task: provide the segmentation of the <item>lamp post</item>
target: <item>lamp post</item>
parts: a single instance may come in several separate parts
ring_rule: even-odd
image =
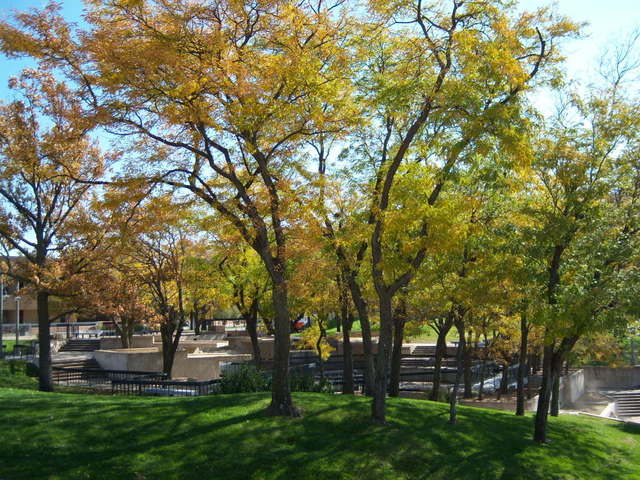
[[[20,305],[21,297],[19,296],[15,296],[16,310],[16,344],[20,343],[19,342],[19,334],[20,314]]]

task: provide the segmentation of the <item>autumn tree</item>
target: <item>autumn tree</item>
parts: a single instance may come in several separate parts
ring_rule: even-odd
[[[629,71],[624,64],[629,55],[622,55],[607,77],[609,81],[602,87],[594,88],[583,96],[573,95],[561,105],[557,115],[549,121],[539,140],[530,189],[531,195],[527,213],[533,221],[524,233],[530,240],[531,256],[536,259],[539,271],[536,279],[544,294],[537,306],[537,319],[544,328],[543,376],[535,424],[534,441],[546,443],[547,417],[552,401],[552,392],[558,383],[563,362],[578,340],[588,333],[611,329],[637,307],[633,301],[637,281],[634,263],[637,253],[638,229],[637,154],[638,138],[637,99],[625,97],[622,86]]]
[[[221,290],[221,277],[216,260],[214,243],[208,235],[201,235],[198,231],[201,227],[195,217],[193,228],[196,232],[197,241],[192,244],[185,262],[184,276],[185,300],[185,308],[193,328],[195,335],[199,335],[207,315],[211,316],[217,309],[227,306],[227,297]]]
[[[71,172],[74,177],[95,180],[103,174],[104,158],[95,142],[88,135],[89,125],[79,113],[81,109],[78,99],[71,91],[52,76],[26,71],[20,78],[11,82],[18,99],[0,106],[0,241],[10,264],[8,273],[34,288],[37,300],[39,338],[39,389],[45,391],[53,390],[51,375],[49,298],[60,287],[59,283],[87,265],[81,254],[61,263],[62,256],[82,247],[81,229],[75,228],[81,222],[81,211],[86,205],[91,187],[88,183],[76,181],[66,173]],[[19,254],[18,262],[11,262],[13,254]]]
[[[261,366],[262,361],[258,335],[258,323],[261,305],[270,301],[268,294],[270,287],[270,280],[262,262],[254,250],[245,247],[241,244],[234,246],[222,244],[220,250],[217,268],[220,273],[220,279],[224,281],[226,291],[232,302],[245,321],[246,329],[251,341],[252,349],[252,360],[257,367]]]
[[[131,214],[128,222],[121,224],[118,232],[122,262],[127,264],[131,284],[142,292],[146,302],[153,310],[155,314],[153,318],[161,334],[163,367],[163,372],[171,376],[174,358],[184,329],[187,323],[186,295],[187,263],[197,236],[188,211],[188,206],[178,205],[170,195],[166,194],[148,199]]]
[[[77,312],[83,316],[96,318],[113,324],[120,339],[122,348],[133,348],[133,338],[136,328],[155,321],[156,313],[146,300],[141,286],[137,285],[134,273],[134,267],[126,262],[126,253],[119,251],[124,256],[117,259],[111,256],[105,256],[91,266],[91,270],[78,277],[72,286],[72,291],[76,294],[67,301],[77,308]]]
[[[350,97],[345,72],[348,67],[344,41],[348,25],[339,10],[340,3],[275,1],[271,2],[183,1],[178,2],[103,0],[89,3],[87,33],[65,23],[54,4],[42,11],[17,15],[17,26],[5,22],[1,29],[2,49],[14,55],[30,55],[39,58],[42,66],[64,73],[77,87],[77,94],[97,120],[122,135],[137,136],[165,149],[170,155],[148,169],[157,172],[155,179],[188,191],[222,215],[260,256],[272,280],[275,318],[275,361],[271,410],[275,414],[296,415],[288,387],[289,324],[287,284],[287,216],[297,188],[296,172],[302,166],[293,159],[302,142],[319,132],[334,130],[350,118],[344,111]]]
[[[317,223],[335,260],[337,269],[335,280],[340,306],[340,324],[343,336],[343,379],[343,393],[353,393],[353,357],[351,343],[351,331],[355,318],[354,309],[361,327],[364,359],[364,392],[370,396],[374,389],[374,364],[373,345],[368,288],[370,276],[366,270],[368,246],[366,224],[367,213],[361,183],[366,183],[358,172],[354,173],[352,169],[354,165],[350,162],[346,168],[333,172],[328,167],[329,159],[340,137],[336,134],[332,136],[323,135],[309,143],[316,155],[318,164],[317,201]],[[341,156],[348,157],[349,152],[347,148]]]
[[[437,203],[454,167],[473,151],[479,148],[487,137],[500,139],[504,148],[517,148],[517,134],[513,127],[520,119],[519,95],[538,83],[547,66],[559,60],[553,47],[556,40],[574,31],[574,25],[562,19],[554,19],[546,9],[511,17],[500,2],[470,2],[458,1],[427,4],[421,1],[407,0],[396,2],[369,1],[369,7],[377,23],[363,32],[362,48],[366,51],[358,84],[364,99],[368,104],[369,122],[363,143],[371,174],[369,218],[372,274],[380,311],[380,333],[375,373],[375,387],[372,415],[376,422],[385,422],[385,402],[393,329],[393,298],[408,285],[425,259],[430,229],[428,211]],[[396,242],[387,241],[389,222],[401,204],[394,199],[399,193],[395,186],[398,173],[406,162],[422,163],[430,168],[430,190],[423,208],[405,228],[408,241],[399,249]]]

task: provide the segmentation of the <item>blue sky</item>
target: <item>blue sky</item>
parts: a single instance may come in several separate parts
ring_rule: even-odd
[[[596,61],[607,44],[630,32],[635,28],[640,28],[640,0],[559,0],[554,3],[558,11],[576,21],[589,23],[584,32],[584,38],[566,44],[564,50],[567,60],[567,68],[571,76],[588,81]],[[7,88],[7,80],[29,64],[23,61],[10,60],[0,57],[0,99],[8,99],[10,94]],[[0,0],[0,16],[5,17],[14,9],[22,10],[46,5],[47,0]],[[70,20],[81,21],[83,4],[82,0],[58,0],[62,3],[64,15]],[[531,9],[551,4],[547,1],[535,0],[520,0],[521,8]]]

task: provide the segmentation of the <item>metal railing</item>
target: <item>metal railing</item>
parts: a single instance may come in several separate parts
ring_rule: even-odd
[[[132,380],[136,379],[155,380],[167,379],[166,374],[157,372],[139,371],[105,370],[100,368],[74,367],[68,367],[52,366],[52,375],[54,383],[70,386],[82,386],[100,388],[109,388],[114,381]]]
[[[176,396],[197,396],[218,393],[220,379],[205,381],[176,381],[168,380],[166,374],[157,372],[139,371],[105,370],[98,368],[68,367],[52,366],[53,382],[61,385],[86,387],[104,390],[110,390],[112,394],[131,395]]]
[[[3,352],[2,353],[2,358],[6,359],[32,361],[37,357],[37,341],[29,341],[28,343],[22,344],[14,344],[11,350],[7,350],[6,345],[2,345]]]
[[[120,379],[111,381],[111,388],[112,394],[135,395],[162,396],[167,396],[174,397],[211,395],[219,392],[220,379],[216,379],[207,381],[176,381],[145,378],[136,378],[132,379]]]

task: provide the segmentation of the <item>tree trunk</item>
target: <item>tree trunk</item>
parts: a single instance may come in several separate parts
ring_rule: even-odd
[[[53,391],[53,385],[51,369],[50,323],[49,320],[49,306],[48,301],[49,297],[49,293],[44,291],[37,291],[37,308],[39,335],[39,391],[49,392]]]
[[[262,320],[265,327],[265,329],[268,335],[275,336],[275,330],[272,319],[268,318],[261,314]]]
[[[182,309],[178,312],[172,307],[167,307],[163,324],[161,324],[160,329],[162,344],[163,371],[170,379],[172,376],[172,370],[174,362],[175,354],[178,348],[185,321]]]
[[[463,323],[462,325],[456,325],[459,332],[459,342],[456,355],[456,375],[452,392],[449,400],[450,402],[449,423],[453,425],[457,424],[457,399],[459,387],[463,372],[463,368],[462,364],[463,358],[463,352],[466,346]]]
[[[463,366],[464,368],[463,373],[464,387],[463,398],[468,399],[473,397],[472,386],[473,388],[472,377],[472,358],[473,348],[470,346],[470,342],[465,341],[465,347],[463,353]]]
[[[378,343],[378,350],[376,358],[375,372],[374,395],[372,403],[372,417],[374,421],[379,424],[386,424],[386,413],[385,409],[388,380],[388,374],[391,352],[391,345],[393,329],[392,296],[387,292],[379,293],[380,315],[380,333]]]
[[[353,301],[357,311],[362,331],[363,351],[365,361],[364,384],[365,395],[373,395],[374,387],[375,370],[371,329],[368,313],[368,307],[354,274],[347,274],[347,282],[351,295]]]
[[[555,352],[553,344],[544,347],[543,372],[542,385],[540,389],[540,393],[536,415],[534,434],[534,440],[539,443],[546,443],[547,439],[546,433],[548,416],[554,383],[559,380],[564,357],[574,346],[580,337],[579,333],[562,339],[556,351]]]
[[[438,331],[438,335],[435,354],[435,359],[433,379],[433,387],[429,399],[433,401],[439,401],[439,393],[441,381],[441,371],[443,358],[447,356],[447,350],[446,337],[453,325],[453,318],[451,313],[449,313],[445,321]]]
[[[521,315],[520,324],[520,330],[521,336],[519,356],[519,363],[517,377],[517,395],[516,416],[523,416],[525,412],[525,391],[524,386],[525,374],[527,370],[527,364],[528,336],[529,326],[528,328],[527,320],[525,315]]]
[[[161,334],[163,337],[163,372],[170,380],[172,377],[172,370],[174,359],[175,351],[173,350],[172,343],[170,340],[167,342],[166,337],[165,339],[166,334],[162,335],[162,328],[161,330]]]
[[[499,401],[502,395],[507,393],[508,391],[509,378],[508,376],[509,362],[505,361],[502,367],[502,374],[499,388],[498,391],[497,398]]]
[[[531,366],[533,363],[532,359],[534,358],[530,355],[528,357],[528,361],[526,375],[527,380],[526,385],[526,396],[527,400],[529,400],[533,397],[532,388],[531,374],[532,372]]]
[[[123,349],[132,348],[133,342],[133,338],[134,320],[129,318],[124,317],[120,317],[120,321],[113,319],[113,322],[120,337],[121,344]]]
[[[261,368],[261,355],[257,330],[257,308],[252,305],[250,310],[246,316],[245,314],[245,319],[246,329],[251,341],[252,349],[252,360],[256,368]]]
[[[477,400],[482,401],[483,400],[484,390],[485,372],[486,366],[486,361],[483,356],[480,369],[481,375],[480,385],[479,386]]]
[[[325,375],[325,371],[323,354],[322,343],[326,336],[326,330],[324,322],[324,318],[320,318],[320,315],[317,321],[319,326],[320,334],[316,342],[316,349],[318,356],[319,360],[320,376],[321,383],[324,383]]]
[[[259,341],[257,333],[257,320],[254,316],[253,318],[249,317],[246,322],[246,328],[251,341],[252,349],[252,360],[254,364],[257,368],[261,368],[261,354],[259,345]]]
[[[535,417],[534,436],[534,441],[541,444],[547,442],[547,420],[550,403],[553,379],[552,370],[553,356],[553,345],[544,346],[543,363],[542,382],[539,393],[538,404]]]
[[[401,299],[395,314],[394,319],[393,345],[391,363],[390,381],[389,390],[389,396],[395,397],[399,397],[399,392],[402,352],[402,348],[404,336],[404,329],[406,321],[406,304],[403,298]]]
[[[347,286],[344,275],[342,273],[337,276],[337,283],[339,291],[340,316],[337,323],[341,326],[343,341],[343,363],[342,386],[342,394],[355,394],[353,372],[353,358],[351,340],[350,335],[354,320],[350,310],[349,298],[347,290]]]
[[[175,352],[173,338],[173,327],[169,325],[161,325],[160,330],[162,342],[163,371],[170,379],[172,375],[172,369],[174,360]]]
[[[554,371],[554,379],[553,383],[550,410],[550,415],[556,417],[559,415],[559,411],[560,377],[560,369],[556,370],[558,371]]]
[[[127,349],[131,348],[132,342],[132,338],[128,334],[128,332],[124,329],[123,328],[120,336],[121,344],[123,349]]]
[[[196,308],[193,313],[193,325],[194,333],[196,336],[200,335],[201,331],[201,323],[202,321],[200,313]]]
[[[351,394],[351,395],[355,393],[353,372],[353,358],[352,347],[350,337],[351,327],[351,323],[347,321],[343,325],[342,331],[343,335],[343,375],[342,394]]]
[[[288,304],[288,292],[285,278],[274,275],[273,282],[272,298],[274,310],[274,332],[275,330],[272,382],[272,399],[267,411],[273,415],[296,417],[300,415],[298,409],[294,406],[290,391],[289,376],[290,326]]]

